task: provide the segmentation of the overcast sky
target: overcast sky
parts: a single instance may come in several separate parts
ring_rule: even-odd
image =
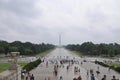
[[[80,43],[80,44],[87,41],[91,41],[95,43],[113,43],[115,42],[120,43],[120,0],[0,0],[0,40],[13,41],[17,40],[25,42],[25,41],[29,41],[35,43],[41,43],[43,42],[47,43],[58,44],[59,40],[59,34],[61,34],[62,40],[62,44],[76,43]]]

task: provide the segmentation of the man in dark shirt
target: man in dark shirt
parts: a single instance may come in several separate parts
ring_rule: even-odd
[[[117,80],[113,74],[113,79],[110,80]]]
[[[34,80],[34,77],[32,73],[32,77],[31,75],[30,80]]]
[[[106,76],[105,74],[101,80],[106,80]]]

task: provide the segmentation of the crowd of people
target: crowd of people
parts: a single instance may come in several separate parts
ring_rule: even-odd
[[[24,80],[35,80],[34,77],[34,75],[29,72],[25,69],[24,69],[20,72],[22,73],[21,78]]]
[[[93,69],[91,69],[90,72],[90,76],[91,80],[95,80],[95,75],[94,77]],[[99,67],[98,65],[96,73],[97,75],[97,77],[100,73]],[[102,75],[104,76],[100,79],[103,80],[107,80],[107,75]],[[116,76],[114,74],[111,80],[120,80],[120,79],[116,79]],[[108,68],[108,72],[110,72],[110,68]]]
[[[69,72],[72,66],[73,68],[74,66],[74,73],[73,71],[74,75],[77,75],[77,77],[74,77],[73,80],[83,80],[80,71],[81,71],[79,66],[85,65],[84,64],[84,62],[82,61],[80,61],[74,58],[73,59],[69,59],[68,55],[67,57],[63,59],[60,57],[59,57],[56,59],[52,59],[48,60],[45,58],[43,59],[43,63],[45,63],[47,69],[48,67],[49,69],[49,64],[50,64],[54,65],[53,70],[53,75],[59,79],[56,80],[65,80],[64,77],[65,76],[60,76],[60,74],[58,78],[59,70],[60,68],[64,68],[65,69],[66,67],[66,71]],[[95,74],[98,75],[100,74],[100,68],[98,65],[97,69],[96,74],[94,70],[93,72],[93,69],[88,70],[86,71],[87,73],[86,72],[87,78],[89,80],[97,80]],[[28,72],[24,69],[22,73],[22,78],[23,76],[24,80],[35,80],[34,77],[34,75]],[[107,80],[107,75],[102,75],[104,76],[100,79],[103,80]],[[114,74],[113,77],[111,80],[120,80],[120,79],[116,79],[116,77]],[[52,80],[51,77],[45,77],[45,79],[43,80]],[[108,69],[108,72],[110,72],[110,69]],[[76,65],[77,63],[77,67]],[[68,66],[65,66],[66,65]]]
[[[95,80],[95,78],[94,74],[91,74],[91,80]],[[105,74],[101,80],[107,80],[107,76]],[[120,80],[120,79],[116,79],[115,75],[112,76],[114,77],[110,80]]]

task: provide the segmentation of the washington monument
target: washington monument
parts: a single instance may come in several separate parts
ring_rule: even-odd
[[[59,33],[59,47],[61,47],[61,35]]]

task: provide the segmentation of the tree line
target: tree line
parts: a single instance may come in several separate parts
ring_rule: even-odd
[[[33,55],[37,54],[41,52],[43,52],[50,49],[53,49],[55,46],[51,44],[47,44],[43,43],[39,44],[34,44],[30,42],[26,42],[24,43],[20,41],[15,41],[10,43],[6,41],[0,40],[0,54],[4,54],[2,53],[6,54],[12,52],[20,52],[21,55]]]
[[[120,44],[115,43],[105,44],[106,43],[95,44],[91,42],[85,42],[80,45],[81,44],[70,44],[66,46],[66,48],[74,51],[82,52],[83,54],[92,55],[104,55],[112,57],[118,55],[120,55]]]

